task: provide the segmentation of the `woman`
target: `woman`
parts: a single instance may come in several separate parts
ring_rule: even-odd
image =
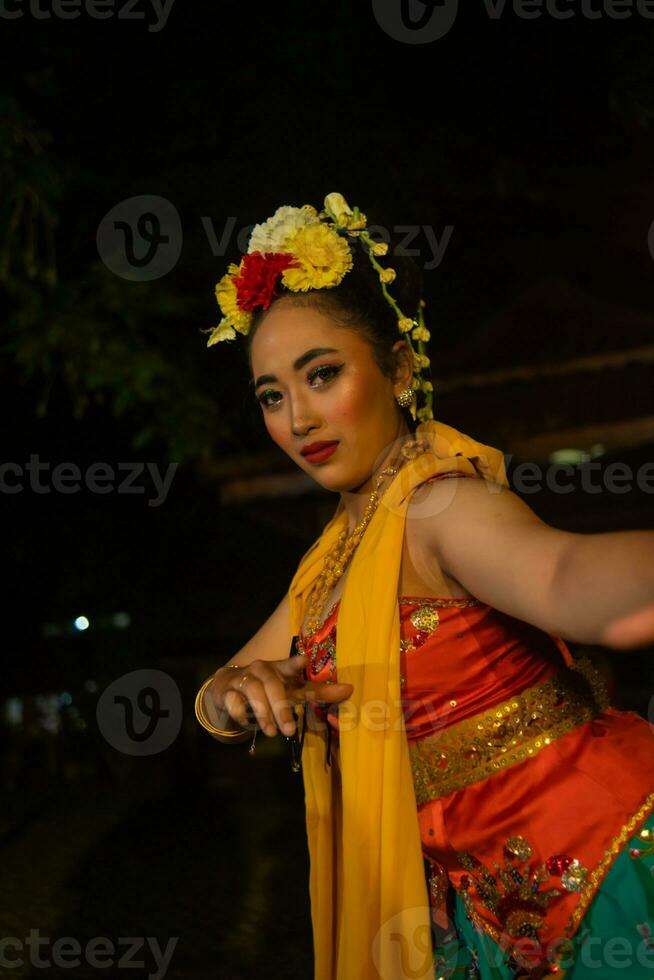
[[[303,558],[284,599],[259,632],[198,691],[198,719],[222,741],[248,738],[248,710],[267,736],[295,731],[294,705],[303,717],[303,770],[311,867],[310,890],[317,980],[366,978],[608,976],[628,965],[630,977],[651,977],[654,970],[654,884],[650,840],[654,802],[650,727],[643,717],[611,708],[596,670],[573,660],[564,640],[627,647],[653,639],[654,532],[577,535],[547,526],[508,488],[502,453],[432,419],[420,284],[416,267],[409,261],[378,264],[386,249],[369,236],[365,216],[332,193],[320,215],[312,208],[282,208],[253,231],[247,255],[216,286],[223,317],[208,343],[246,336],[253,386],[270,438],[325,488],[340,494],[335,515]],[[291,636],[298,656],[286,657]]]

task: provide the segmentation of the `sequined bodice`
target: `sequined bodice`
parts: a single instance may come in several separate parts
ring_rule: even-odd
[[[398,598],[400,609],[400,684],[407,737],[417,739],[476,714],[494,704],[509,691],[516,693],[552,675],[561,665],[560,654],[548,634],[474,599],[405,596]],[[300,645],[309,658],[307,677],[314,682],[337,682],[336,648],[339,601],[333,604],[319,630],[309,638],[300,633]],[[323,709],[312,701],[315,712],[338,731],[338,706]]]

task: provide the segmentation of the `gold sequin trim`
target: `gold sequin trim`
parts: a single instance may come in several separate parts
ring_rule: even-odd
[[[580,658],[570,667],[564,667],[552,677],[523,691],[511,699],[422,740],[412,742],[409,746],[417,804],[422,804],[473,784],[536,755],[558,738],[593,718],[610,703],[601,674],[587,658]]]
[[[445,902],[449,886],[449,880],[444,868],[437,862],[430,860],[430,869],[429,884],[431,903],[433,907],[438,908]]]
[[[614,859],[627,840],[634,835],[635,828],[647,818],[648,814],[654,807],[654,791],[645,800],[639,809],[621,829],[612,841],[598,865],[591,873],[587,883],[579,895],[579,899],[565,932],[570,935],[574,932],[594,895],[600,882]]]
[[[420,604],[418,608],[410,614],[409,619],[417,630],[430,633],[438,627],[440,621],[436,608],[466,608],[482,605],[477,598],[435,598],[404,595],[398,597],[398,602],[409,604]],[[340,596],[329,608],[316,632],[322,630],[325,624],[339,605],[341,600]],[[412,640],[408,639],[401,639],[400,648],[403,653],[416,648]],[[304,637],[303,629],[300,636]]]
[[[399,600],[407,600],[436,608],[465,608],[482,605],[479,599],[473,598],[452,598],[448,597],[442,598],[435,598],[405,595],[399,596]]]

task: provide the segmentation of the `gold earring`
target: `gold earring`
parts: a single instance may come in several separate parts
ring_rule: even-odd
[[[414,394],[413,390],[409,388],[405,388],[396,396],[396,400],[399,406],[403,408],[409,408],[412,403],[414,398]]]

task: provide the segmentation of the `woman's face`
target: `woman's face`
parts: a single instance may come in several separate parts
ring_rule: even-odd
[[[395,382],[383,375],[376,363],[370,345],[359,333],[337,325],[328,316],[315,310],[278,301],[270,309],[254,334],[251,347],[251,362],[255,398],[259,401],[266,427],[273,441],[322,486],[332,490],[352,490],[361,486],[386,456],[396,438],[409,430],[398,409],[394,396],[411,381],[400,374]],[[312,461],[301,454],[303,447],[319,442],[338,441],[336,448],[327,459]]]

